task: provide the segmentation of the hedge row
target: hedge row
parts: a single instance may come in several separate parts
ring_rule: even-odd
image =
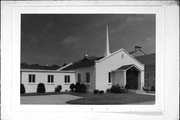
[[[37,87],[37,93],[45,93],[46,89],[45,90],[45,85],[43,83],[39,83]],[[54,92],[60,92],[62,90],[62,86],[60,85],[59,85],[56,87],[55,88]],[[21,84],[20,93],[23,94],[25,93],[25,88],[23,84]]]

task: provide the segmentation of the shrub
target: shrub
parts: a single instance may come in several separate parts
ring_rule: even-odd
[[[83,84],[81,84],[81,93],[86,93],[86,86]]]
[[[59,85],[55,88],[55,92],[60,92],[62,90],[62,86],[60,85]]]
[[[100,93],[98,94],[104,94],[104,91],[102,90],[98,92]]]
[[[146,91],[150,91],[150,89],[148,87],[144,86],[143,85],[143,90]]]
[[[76,83],[75,88],[75,92],[80,92],[80,83]]]
[[[124,87],[119,85],[120,84],[115,84],[117,85],[113,85],[110,89],[110,92],[113,93],[126,93],[127,91],[128,90]]]
[[[106,93],[110,93],[111,91],[112,90],[108,89],[107,88]]]
[[[73,92],[75,88],[75,84],[72,83],[70,86],[71,91]]]
[[[45,93],[45,85],[43,83],[39,83],[37,89],[37,93]]]
[[[76,83],[75,88],[75,92],[80,93],[86,93],[86,86],[84,84]]]
[[[94,94],[98,94],[99,92],[99,90],[94,90],[93,92]]]
[[[21,84],[20,93],[23,94],[25,93],[25,88],[23,84]]]
[[[155,91],[155,86],[151,86],[150,92],[151,91]]]
[[[129,85],[126,84],[125,87],[125,89],[129,89]]]

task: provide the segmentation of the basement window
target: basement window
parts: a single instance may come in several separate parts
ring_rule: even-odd
[[[65,75],[64,79],[64,83],[70,83],[70,76],[69,75]]]
[[[31,83],[35,83],[35,75],[33,74],[29,74],[29,80],[28,78],[29,81],[27,82]]]
[[[46,82],[50,83],[54,83],[54,75],[48,75],[48,81]]]

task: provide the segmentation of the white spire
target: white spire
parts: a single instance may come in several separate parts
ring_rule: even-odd
[[[109,37],[108,28],[108,24],[106,27],[106,46],[105,57],[110,55],[109,44]]]

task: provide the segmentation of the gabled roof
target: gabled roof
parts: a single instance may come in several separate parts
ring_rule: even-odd
[[[133,64],[128,64],[130,65],[124,65],[117,69],[112,71],[112,72],[121,71],[126,71],[133,67],[134,67],[138,70],[141,71],[141,69],[137,67],[137,66]]]
[[[97,62],[97,63],[102,61],[120,52],[123,51],[133,59],[137,62],[142,65],[145,65],[139,61],[133,56],[130,54],[129,55],[129,51],[128,53],[125,49],[122,48],[120,49],[117,51],[116,51],[108,56],[101,59],[95,62]]]
[[[62,70],[67,67],[73,64],[74,63],[70,63],[66,65],[61,67],[58,69],[56,70],[58,71]]]
[[[103,58],[104,57],[98,57],[92,56],[90,57],[85,57],[82,59],[75,62],[71,65],[64,68],[61,70],[70,70],[82,68],[87,67],[94,66],[95,64],[95,60],[99,60]]]
[[[125,65],[123,66],[122,66],[116,70],[126,70],[133,66],[134,65]]]
[[[59,69],[55,66],[48,66],[34,65],[21,65],[21,69],[28,69],[41,70],[56,70]]]
[[[151,53],[153,54],[144,55],[135,57],[137,60],[144,64],[145,64],[145,66],[151,65],[155,65],[155,53]]]
[[[147,55],[140,49],[137,50],[129,52],[129,54],[133,55],[134,54],[138,52],[142,54],[143,55]]]

